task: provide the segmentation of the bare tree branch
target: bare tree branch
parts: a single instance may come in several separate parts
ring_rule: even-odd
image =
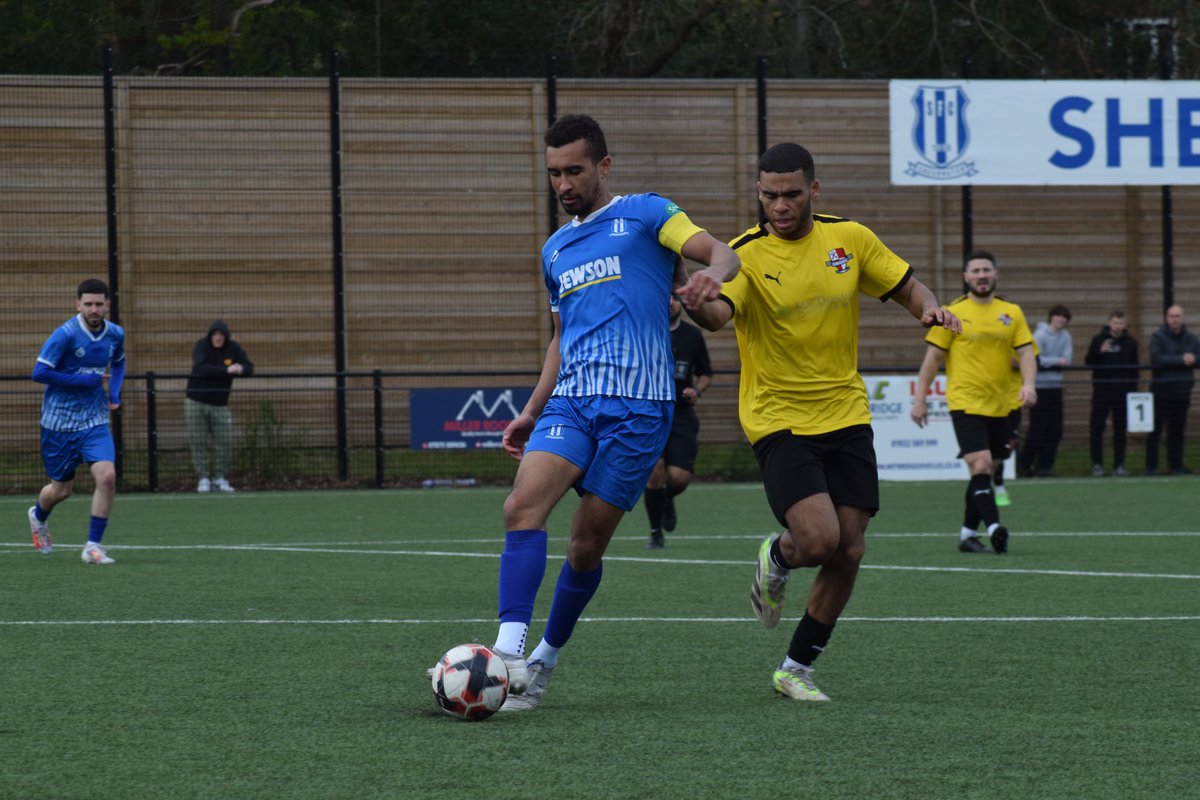
[[[244,13],[254,8],[273,4],[276,0],[251,0],[234,11],[229,28],[229,36],[231,39],[237,35],[237,30],[240,20]]]

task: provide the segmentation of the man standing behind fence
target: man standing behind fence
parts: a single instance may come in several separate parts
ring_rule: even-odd
[[[1190,474],[1191,470],[1185,465],[1183,459],[1185,430],[1194,382],[1194,370],[1200,355],[1200,339],[1184,326],[1184,310],[1178,305],[1172,305],[1165,311],[1165,323],[1152,335],[1150,347],[1150,363],[1153,368],[1151,388],[1154,398],[1154,428],[1146,440],[1146,472],[1150,475],[1157,474],[1160,438],[1165,427],[1167,435],[1167,457],[1169,471],[1175,475]]]
[[[1034,334],[1038,370],[1035,383],[1039,402],[1030,411],[1030,425],[1025,438],[1025,446],[1020,455],[1020,474],[1025,476],[1052,477],[1059,445],[1063,436],[1064,416],[1063,392],[1064,368],[1071,364],[1073,343],[1068,327],[1071,316],[1069,309],[1061,304],[1050,308],[1047,322],[1039,323]]]
[[[1118,309],[1111,313],[1107,325],[1092,339],[1084,362],[1093,368],[1093,393],[1089,426],[1092,472],[1097,478],[1105,475],[1103,463],[1103,434],[1110,413],[1113,421],[1113,476],[1128,476],[1125,464],[1127,417],[1127,393],[1137,392],[1139,355],[1137,341],[1128,333],[1125,312]]]
[[[71,496],[78,464],[88,464],[95,482],[87,542],[81,553],[84,564],[113,564],[102,543],[116,491],[115,446],[109,427],[110,413],[118,408],[125,372],[124,329],[104,319],[110,308],[109,287],[101,280],[89,279],[77,287],[77,316],[62,324],[44,343],[32,375],[35,382],[46,384],[41,421],[41,455],[51,482],[40,490],[37,503],[27,511],[34,545],[40,553],[51,554],[53,546],[47,520],[54,507]]]
[[[223,320],[217,320],[210,325],[207,335],[196,342],[193,352],[192,370],[188,380],[184,404],[185,416],[194,466],[199,479],[197,491],[203,493],[213,491],[234,492],[227,478],[232,454],[232,415],[228,402],[234,377],[252,375],[254,367],[242,347],[230,337],[229,327]],[[212,457],[209,461],[209,438],[212,442]]]

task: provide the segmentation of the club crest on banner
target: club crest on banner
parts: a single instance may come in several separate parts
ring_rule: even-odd
[[[957,85],[941,87],[922,85],[917,87],[912,98],[915,114],[912,142],[921,162],[910,161],[905,171],[908,175],[938,180],[945,180],[973,176],[978,172],[973,161],[962,161],[971,139],[965,113],[969,100],[963,88]]]

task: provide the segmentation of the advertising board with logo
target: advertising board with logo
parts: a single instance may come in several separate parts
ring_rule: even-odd
[[[500,448],[502,433],[528,401],[532,393],[532,388],[520,388],[411,390],[410,395],[410,418],[411,448],[418,450],[473,449]]]
[[[911,419],[912,403],[918,379],[915,375],[864,375],[871,411],[879,478],[885,480],[966,480],[969,476],[964,462],[958,458],[958,447],[945,397],[945,375],[938,375],[931,385],[927,399],[928,423],[921,429]],[[1014,476],[1013,458],[1005,462],[1005,477]]]
[[[894,185],[1171,185],[1200,184],[1200,81],[967,81],[897,80],[889,82],[891,181]]]

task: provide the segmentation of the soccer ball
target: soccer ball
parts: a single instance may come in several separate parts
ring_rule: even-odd
[[[434,669],[432,677],[432,690],[437,703],[446,713],[465,720],[476,721],[483,720],[495,713],[504,702],[508,694],[509,677],[507,668],[502,659],[485,646],[478,644],[462,644],[451,649],[444,654]]]

